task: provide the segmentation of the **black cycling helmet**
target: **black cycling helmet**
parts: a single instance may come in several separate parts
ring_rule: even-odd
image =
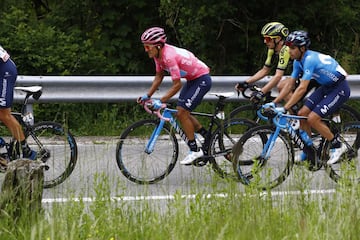
[[[268,36],[272,37],[279,36],[282,38],[286,38],[287,37],[289,33],[289,29],[279,22],[272,22],[268,23],[262,28],[261,33],[264,37]]]
[[[299,30],[301,31],[295,31],[290,33],[287,37],[285,41],[285,45],[290,46],[295,46],[300,47],[304,46],[307,48],[310,46],[311,42],[307,32],[305,31]]]

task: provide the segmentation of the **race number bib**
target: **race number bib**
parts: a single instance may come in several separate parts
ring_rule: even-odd
[[[5,62],[9,59],[10,55],[8,54],[6,50],[4,50],[0,45],[0,59],[4,60],[2,61]]]

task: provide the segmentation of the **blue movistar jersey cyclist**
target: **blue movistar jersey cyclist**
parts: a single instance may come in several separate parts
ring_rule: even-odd
[[[315,79],[320,85],[331,86],[336,83],[340,81],[344,80],[347,74],[346,72],[339,64],[335,59],[328,55],[311,50],[307,50],[301,60],[295,60],[293,64],[293,71],[291,75],[292,78],[298,78],[301,73],[302,75],[301,80],[308,80]]]
[[[291,77],[291,84],[302,74],[299,85],[287,103],[285,104],[284,109],[287,110],[297,102],[306,90],[310,82],[310,79],[314,79],[321,85],[307,99],[303,107],[298,111],[298,115],[306,117],[306,119],[301,120],[300,128],[304,130],[311,136],[311,129],[315,129],[325,138],[330,142],[330,157],[326,164],[332,164],[337,163],[342,155],[347,149],[346,145],[342,143],[342,139],[337,132],[333,133],[330,129],[322,120],[322,118],[331,114],[340,108],[343,103],[347,101],[350,95],[350,88],[346,80],[347,72],[341,67],[337,61],[328,55],[313,51],[308,49],[311,42],[307,32],[301,30],[290,33],[286,39],[285,43],[289,48],[290,57],[294,59],[293,70]],[[316,159],[313,153],[304,148],[304,151],[298,159],[302,161],[309,158],[313,161]],[[288,89],[294,85],[289,84]]]

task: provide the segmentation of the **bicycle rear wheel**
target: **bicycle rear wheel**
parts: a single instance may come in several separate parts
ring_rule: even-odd
[[[329,153],[330,143],[328,142],[325,143],[322,153],[322,160],[325,164],[324,165],[330,177],[336,182],[340,181],[346,184],[360,183],[360,161],[358,158],[358,153],[360,146],[360,122],[351,122],[349,123],[345,123],[343,127],[340,131],[340,135],[347,146],[348,147],[347,152],[342,155],[338,163],[330,165],[327,165],[326,162],[329,158]]]
[[[124,176],[131,181],[140,184],[153,184],[165,178],[173,169],[177,161],[179,149],[177,140],[174,131],[172,131],[168,124],[165,124],[158,138],[153,152],[149,153],[145,153],[145,148],[149,141],[150,136],[159,123],[159,120],[147,119],[134,123],[124,130],[117,145],[116,154],[117,165]]]
[[[243,134],[245,132],[249,129],[256,126],[256,123],[247,119],[230,119],[224,123],[224,127],[219,127],[214,133],[210,141],[209,155],[211,156],[210,163],[212,164],[213,170],[223,178],[232,178],[237,179],[232,166],[232,148],[238,141]]]
[[[37,152],[38,156],[37,159],[45,163],[44,180],[44,188],[51,188],[63,182],[67,178],[68,178],[74,169],[77,161],[77,144],[75,139],[68,129],[64,128],[61,124],[53,122],[39,122],[27,129],[25,133],[27,142],[32,149]]]
[[[360,121],[360,113],[353,107],[349,105],[345,104],[343,104],[340,108],[339,110],[332,114],[333,118],[336,118],[336,114],[340,116],[339,123],[346,124],[344,123]]]
[[[261,157],[265,145],[269,138],[270,134],[273,134],[275,130],[274,126],[263,125],[251,129],[243,135],[233,148],[233,168],[238,178],[243,184],[248,185],[252,184],[256,187],[264,190],[273,188],[281,184],[289,174],[293,165],[294,151],[291,143],[288,139],[287,133],[281,131],[275,141],[268,159]]]

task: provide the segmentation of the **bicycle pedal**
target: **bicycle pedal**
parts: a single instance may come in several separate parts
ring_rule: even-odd
[[[201,167],[206,165],[208,162],[209,157],[208,156],[205,156],[198,158],[191,163],[187,165],[192,165],[197,167]]]

